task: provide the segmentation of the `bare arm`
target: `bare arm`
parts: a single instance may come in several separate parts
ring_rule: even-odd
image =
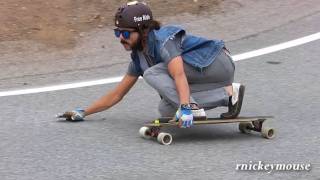
[[[118,103],[127,93],[135,83],[137,81],[138,77],[129,75],[125,75],[123,79],[121,81],[117,86],[117,87],[107,94],[99,99],[90,106],[85,110],[85,114],[86,116],[91,114],[99,112],[107,109]]]
[[[183,60],[181,56],[178,56],[169,62],[168,67],[169,72],[175,81],[176,86],[178,94],[179,94],[180,104],[188,104],[190,100],[190,92],[189,87],[186,76],[184,70],[183,64]]]

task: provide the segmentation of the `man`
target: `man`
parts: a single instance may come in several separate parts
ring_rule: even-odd
[[[159,105],[159,111],[161,115],[166,117],[171,116],[175,118],[179,122],[179,126],[183,128],[187,128],[192,126],[194,118],[206,117],[204,109],[210,109],[221,106],[228,106],[228,112],[221,114],[221,118],[236,118],[240,112],[245,88],[244,86],[237,83],[233,83],[235,66],[228,52],[225,47],[224,42],[220,40],[210,40],[186,34],[185,30],[176,26],[166,26],[160,27],[160,23],[154,20],[150,8],[144,3],[134,1],[120,7],[115,14],[115,23],[116,29],[114,29],[115,36],[119,38],[121,43],[126,50],[131,52],[131,61],[126,74],[116,88],[102,97],[86,109],[77,109],[73,111],[64,113],[64,117],[71,120],[83,120],[85,116],[105,110],[111,107],[120,101],[137,81],[139,76],[143,76],[144,80],[160,94],[161,98]]]

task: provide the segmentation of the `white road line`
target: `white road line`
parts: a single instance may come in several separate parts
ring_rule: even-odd
[[[54,91],[70,89],[84,87],[113,83],[120,82],[123,77],[124,76],[118,76],[120,77],[115,77],[97,80],[76,83],[57,85],[38,88],[26,89],[22,90],[4,91],[0,92],[0,97],[11,96],[27,94],[32,94],[37,93]],[[279,44],[260,49],[240,54],[233,56],[234,61],[238,61],[247,59],[267,54],[293,47],[308,43],[314,41],[319,40],[320,38],[320,32],[314,34],[297,39]]]
[[[234,61],[238,61],[255,57],[271,53],[285,49],[297,46],[311,42],[320,39],[320,32],[307,36],[297,39],[283,43],[275,45],[260,49],[237,55],[233,56]]]
[[[114,78],[109,78],[97,80],[83,82],[67,84],[58,85],[50,86],[45,87],[28,89],[22,90],[6,91],[0,92],[0,97],[6,96],[10,96],[27,94],[31,94],[45,92],[56,91],[61,90],[72,89],[76,88],[92,86],[106,84],[114,83],[119,82],[121,81],[122,77],[112,77]]]

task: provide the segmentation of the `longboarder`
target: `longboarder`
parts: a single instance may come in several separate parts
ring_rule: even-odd
[[[143,76],[144,80],[160,94],[161,98],[159,105],[159,111],[162,117],[174,117],[180,128],[187,128],[192,126],[194,118],[206,117],[205,110],[223,106],[228,107],[228,111],[221,114],[221,118],[228,119],[236,118],[240,114],[245,89],[244,85],[238,83],[234,83],[234,76],[235,66],[231,57],[222,40],[210,40],[188,34],[182,27],[176,26],[162,26],[158,21],[154,20],[151,10],[145,3],[134,1],[119,7],[115,15],[115,35],[126,50],[131,52],[131,61],[128,67],[128,71],[119,84],[111,91],[99,99],[86,109],[78,109],[66,112],[61,116],[71,120],[83,120],[85,116],[102,111],[106,110],[120,101],[137,81],[139,76]]]

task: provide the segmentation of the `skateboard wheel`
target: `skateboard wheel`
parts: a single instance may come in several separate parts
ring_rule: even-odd
[[[147,139],[151,138],[150,134],[149,136],[150,132],[150,128],[148,127],[144,127],[146,126],[142,127],[139,129],[139,134],[142,138],[146,138]]]
[[[271,139],[275,137],[275,130],[273,128],[267,127],[262,127],[261,132],[261,133],[264,138]]]
[[[249,128],[253,128],[253,125],[251,123],[247,122],[243,122],[239,123],[239,128],[240,132],[247,134],[251,133],[251,129]]]
[[[158,137],[157,135],[157,140],[160,144],[165,145],[170,145],[172,143],[172,139],[173,139],[171,134],[167,133],[159,133]]]

